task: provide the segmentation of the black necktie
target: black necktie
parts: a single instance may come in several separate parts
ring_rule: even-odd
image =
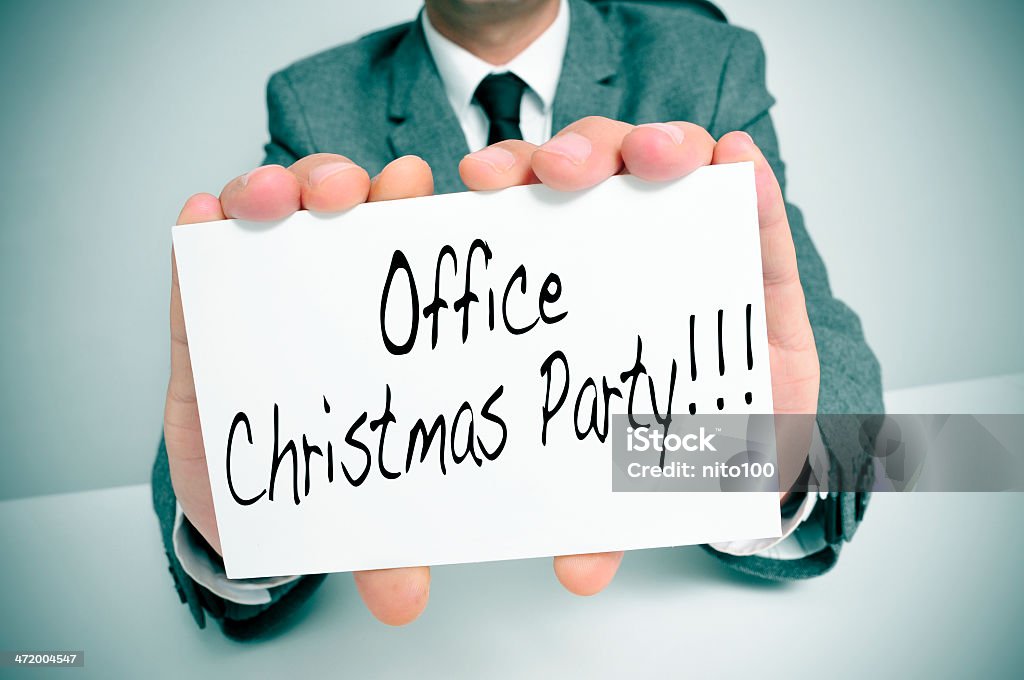
[[[474,97],[486,114],[490,124],[489,128],[488,145],[508,139],[522,140],[523,136],[519,126],[521,101],[526,85],[520,78],[509,72],[499,74],[492,74],[483,79],[475,92]]]

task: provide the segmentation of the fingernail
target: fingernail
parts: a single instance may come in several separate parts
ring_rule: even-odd
[[[539,148],[542,150],[566,157],[572,164],[580,165],[588,159],[592,151],[592,145],[589,139],[577,133],[567,132],[553,138]]]
[[[751,135],[745,131],[738,131],[738,133],[744,136],[747,140],[749,142],[754,145],[754,141]]]
[[[338,174],[358,167],[356,164],[340,161],[339,162],[325,163],[314,168],[308,175],[308,181],[311,186],[317,186],[321,184],[329,178]]]
[[[682,128],[671,124],[663,123],[651,123],[641,125],[638,127],[648,128],[660,131],[669,137],[677,145],[682,144],[684,140],[684,133]]]
[[[268,168],[273,166],[260,166],[250,171],[243,175],[239,179],[240,183],[243,187],[247,185],[249,181]]]
[[[491,167],[495,172],[502,173],[506,172],[514,166],[516,160],[515,156],[507,150],[499,147],[486,147],[478,151],[471,153],[467,157],[484,163]]]

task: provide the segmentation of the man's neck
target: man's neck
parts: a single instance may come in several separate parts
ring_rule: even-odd
[[[439,33],[484,61],[496,65],[507,63],[524,50],[552,24],[558,15],[560,0],[522,0],[517,2],[458,0],[426,0],[425,5],[428,18]]]

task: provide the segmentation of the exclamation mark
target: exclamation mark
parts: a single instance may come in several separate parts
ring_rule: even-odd
[[[723,335],[724,309],[719,309],[717,319],[718,358],[719,366],[719,372],[720,376],[724,376],[725,370]],[[725,405],[724,398],[719,397],[716,404],[719,411],[724,410]]]
[[[690,369],[691,381],[696,381],[697,377],[697,369],[695,351],[695,315],[691,314],[689,320],[690,357]],[[691,402],[688,408],[690,415],[696,415],[696,404]]]
[[[717,319],[718,320],[717,327],[718,350],[719,372],[720,376],[724,376],[725,369],[723,340],[723,328],[724,310],[719,309]]]
[[[746,339],[747,361],[747,368],[749,372],[753,369],[753,360],[751,336],[751,316],[752,308],[751,304],[747,304],[745,312],[746,326]],[[752,402],[752,393],[748,391],[745,395],[745,401],[749,406]]]
[[[697,369],[695,353],[695,315],[691,314],[689,320],[690,359],[690,367],[691,381],[696,381],[697,377]]]

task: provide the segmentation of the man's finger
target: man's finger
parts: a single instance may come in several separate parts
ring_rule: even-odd
[[[680,178],[703,166],[711,164],[715,144],[714,140],[708,132],[698,125],[684,122],[648,124],[637,126],[626,135],[621,144],[621,153],[624,164],[629,173],[643,179],[653,181],[665,181]]]
[[[279,165],[268,165],[259,167],[234,179],[225,186],[220,196],[221,205],[226,217],[257,221],[268,221],[282,219],[300,209],[301,201],[301,189],[296,175]]]
[[[321,212],[338,212],[346,210],[366,201],[370,186],[370,178],[366,171],[346,157],[336,154],[321,153],[303,157],[288,168],[298,178],[300,189],[300,202],[303,209]]]
[[[813,337],[807,315],[804,295],[800,280],[795,250],[781,189],[770,165],[746,132],[734,132],[723,136],[714,149],[713,164],[733,163],[747,161],[754,162],[757,197],[768,334],[769,343],[784,349],[805,349],[808,343],[813,343]]]
[[[569,125],[535,151],[532,157],[532,168],[538,179],[545,184],[560,191],[573,191],[591,187],[616,174],[622,169],[621,146],[623,138],[633,129],[632,125],[602,117],[592,116]]]
[[[179,214],[176,224],[180,225],[216,221],[225,219],[220,202],[216,197],[208,193],[200,193],[194,195],[187,200]]]
[[[520,140],[507,140],[487,147],[464,157],[459,166],[459,173],[467,188],[476,191],[496,190],[518,185],[533,184],[539,181],[533,171],[531,164],[532,153],[537,149],[536,145]]]
[[[623,552],[616,552],[560,556],[554,558],[554,568],[556,576],[562,585],[568,590],[576,595],[587,596],[595,594],[602,590],[610,583],[617,571],[623,557]]]
[[[172,348],[172,366],[171,387],[183,392],[185,396],[194,398],[194,388],[192,381],[191,366],[188,355],[184,321],[179,288],[175,256],[172,247],[172,259],[171,274],[172,278],[170,316]],[[226,219],[218,198],[206,193],[201,193],[192,196],[187,200],[179,214],[176,224],[181,225],[215,221]],[[176,373],[178,368],[187,368],[187,385],[181,380],[176,384]]]
[[[172,277],[170,315],[171,337],[171,374],[169,389],[173,396],[188,401],[196,399],[194,387],[177,275],[176,261],[172,248]],[[202,193],[190,197],[182,208],[177,221],[177,225],[200,223],[221,220],[225,218],[219,200],[210,194]]]
[[[170,308],[171,366],[164,417],[164,431],[172,480],[179,502],[189,518],[211,546],[220,554],[221,549],[215,520],[210,502],[211,494],[196,402],[195,389],[178,282],[176,263],[172,248],[172,278]],[[224,219],[220,201],[214,196],[205,193],[192,196],[185,204],[179,215],[177,224],[193,224]],[[186,485],[175,483],[183,479],[196,481]]]
[[[417,618],[423,611],[429,598],[430,572],[428,567],[413,567],[353,572],[355,584],[366,606],[377,619],[386,624],[396,626],[408,624]]]
[[[404,156],[389,163],[371,182],[368,201],[376,201],[393,200],[432,195],[434,187],[431,169],[427,163],[417,156]]]

